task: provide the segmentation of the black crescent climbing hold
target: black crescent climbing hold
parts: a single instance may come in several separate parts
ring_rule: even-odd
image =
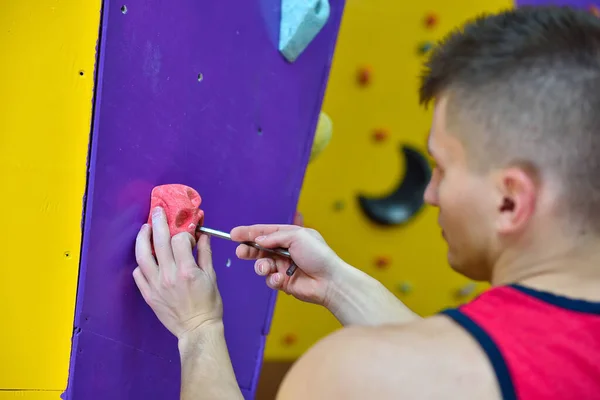
[[[424,204],[423,195],[431,177],[431,168],[425,156],[415,148],[405,145],[401,145],[401,151],[403,152],[406,166],[404,177],[395,190],[383,197],[376,198],[359,195],[358,198],[360,206],[363,211],[369,219],[376,223],[384,225],[397,225],[405,223],[411,219],[420,211]]]

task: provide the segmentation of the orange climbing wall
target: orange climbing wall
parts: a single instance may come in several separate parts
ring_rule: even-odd
[[[408,4],[404,2],[348,0],[323,109],[333,119],[333,136],[330,145],[308,168],[299,206],[305,217],[305,223],[320,231],[341,257],[380,280],[409,306],[422,315],[429,315],[447,306],[452,306],[469,299],[484,287],[472,283],[450,270],[446,262],[446,248],[436,223],[437,211],[428,208],[407,225],[386,229],[373,225],[360,211],[356,198],[359,193],[377,196],[391,191],[403,176],[403,161],[398,150],[401,143],[407,143],[425,152],[431,113],[418,105],[418,78],[423,57],[418,51],[468,18],[484,11],[496,11],[513,6],[508,0],[457,0],[451,3],[439,0]],[[324,308],[299,302],[291,296],[280,295],[266,349],[265,360],[296,358],[317,340],[340,326]],[[379,256],[390,260],[387,268],[377,268],[376,261]],[[362,87],[358,82],[362,70],[367,72],[368,84]],[[433,15],[435,22],[431,27],[426,22],[428,15]]]

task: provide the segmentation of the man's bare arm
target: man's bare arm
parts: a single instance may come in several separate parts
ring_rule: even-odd
[[[285,378],[278,394],[277,400],[328,400],[332,399],[357,400],[361,399],[394,400],[402,399],[461,400],[467,399],[488,400],[497,400],[501,398],[493,369],[477,343],[467,334],[445,317],[436,316],[419,322],[402,326],[372,327],[357,327],[345,328],[319,342],[296,363]]]
[[[272,248],[282,247],[289,249],[298,270],[292,278],[285,273],[291,264],[289,260],[271,258],[272,254],[260,251],[253,247],[241,244],[236,251],[237,257],[256,260],[255,271],[260,275],[265,276],[269,287],[286,292],[303,301],[325,306],[344,325],[378,325],[388,323],[402,323],[420,319],[378,281],[356,268],[343,261],[327,244],[324,239],[317,231],[290,225],[259,225],[235,227],[231,232],[232,239],[240,242],[255,241],[265,247]]]
[[[373,326],[388,324],[399,324],[421,320],[422,318],[411,310],[405,305],[379,281],[360,270],[351,266],[339,267],[340,272],[337,278],[332,281],[329,297],[324,305],[344,326],[352,325]]]

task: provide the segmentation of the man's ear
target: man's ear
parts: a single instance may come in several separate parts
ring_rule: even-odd
[[[537,198],[538,186],[535,174],[531,169],[520,166],[513,166],[501,171],[498,176],[499,201],[497,207],[498,207],[497,228],[500,234],[511,234],[523,230],[526,225],[531,219],[535,211],[535,207]]]

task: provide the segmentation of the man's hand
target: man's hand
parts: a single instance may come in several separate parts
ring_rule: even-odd
[[[215,324],[222,324],[222,302],[216,283],[216,278],[212,263],[211,251],[207,235],[201,235],[198,245],[198,263],[194,258],[192,252],[195,239],[188,233],[180,233],[171,238],[164,211],[157,207],[152,213],[152,228],[145,224],[138,233],[135,250],[138,266],[132,274],[144,299],[153,310],[164,326],[180,340],[200,327]],[[153,256],[151,243],[153,243],[156,257]]]
[[[242,259],[256,259],[255,268],[256,273],[262,276],[266,276],[267,285],[271,288],[281,290],[303,301],[323,305],[327,307],[334,290],[334,286],[340,277],[353,268],[342,261],[337,255],[327,244],[321,235],[314,230],[292,225],[256,225],[236,227],[231,232],[232,240],[240,242],[249,241],[254,241],[264,247],[269,248],[281,247],[288,248],[292,257],[298,268],[292,277],[287,276],[286,271],[290,264],[290,259],[275,256],[271,253],[260,251],[255,248],[241,243],[236,250],[236,255]]]
[[[231,232],[232,239],[239,242],[254,241],[264,247],[269,248],[283,247],[289,249],[290,254],[298,268],[293,276],[287,276],[286,271],[291,263],[289,259],[242,244],[236,250],[237,256],[242,259],[256,259],[255,268],[256,273],[266,277],[268,286],[285,292],[301,300],[325,306],[342,324],[375,325],[390,323],[401,323],[418,318],[379,282],[361,271],[344,262],[326,243],[322,236],[314,230],[292,225],[255,225],[236,227]]]

